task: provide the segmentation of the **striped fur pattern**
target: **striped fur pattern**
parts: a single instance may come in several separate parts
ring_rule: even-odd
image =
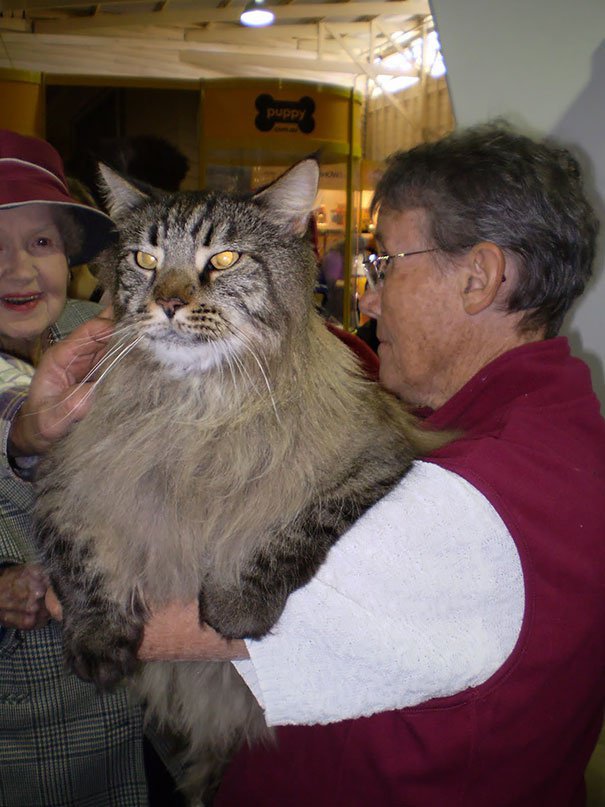
[[[183,787],[192,799],[211,790],[221,766],[241,741],[269,736],[260,708],[229,663],[138,663],[136,656],[147,614],[169,602],[199,600],[200,618],[227,637],[262,637],[278,620],[289,594],[310,579],[339,535],[404,475],[415,456],[429,452],[441,439],[422,431],[398,400],[363,377],[350,350],[327,330],[313,309],[316,263],[304,233],[317,190],[318,166],[312,158],[296,165],[265,190],[245,199],[215,192],[181,193],[165,196],[144,193],[110,170],[103,171],[121,241],[106,257],[117,317],[116,335],[91,413],[43,460],[37,484],[40,543],[53,583],[63,604],[65,649],[68,662],[79,675],[104,687],[128,677],[158,719],[187,739],[189,772]]]

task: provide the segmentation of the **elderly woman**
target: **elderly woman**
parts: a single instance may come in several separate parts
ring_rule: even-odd
[[[112,237],[112,221],[100,212],[76,203],[68,194],[60,157],[47,142],[0,130],[0,420],[2,452],[0,470],[0,803],[4,807],[45,807],[73,805],[142,807],[149,803],[144,769],[141,714],[122,691],[103,695],[64,670],[60,626],[50,619],[43,602],[48,581],[36,560],[32,536],[32,490],[28,480],[33,458],[19,456],[18,435],[11,432],[12,417],[24,402],[37,363],[46,346],[98,311],[95,304],[65,300],[70,264],[82,263],[95,255]],[[36,418],[29,418],[34,430]]]
[[[275,627],[264,638],[227,641],[199,626],[197,603],[170,608],[149,620],[140,653],[146,658],[231,658],[275,728],[276,742],[241,749],[228,766],[213,803],[217,807],[402,807],[579,807],[585,803],[584,771],[601,729],[605,699],[605,541],[605,425],[586,364],[571,355],[566,337],[557,336],[563,318],[591,276],[599,224],[584,192],[579,164],[565,148],[529,138],[498,124],[472,128],[392,156],[375,193],[377,251],[366,263],[369,288],[361,309],[377,320],[381,382],[398,397],[425,410],[430,426],[459,431],[460,437],[422,461],[339,540],[312,581],[292,595]],[[66,343],[51,348],[44,361],[54,358],[54,398],[63,401],[57,367],[71,366]]]

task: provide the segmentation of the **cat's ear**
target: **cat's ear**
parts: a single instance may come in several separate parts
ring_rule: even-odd
[[[309,217],[313,209],[318,188],[319,176],[319,166],[317,160],[313,158],[308,158],[296,164],[275,181],[254,195],[253,199],[275,213],[277,220],[285,221],[291,231],[297,234],[304,234],[307,228]]]
[[[141,205],[142,202],[149,198],[149,194],[145,192],[130,181],[103,163],[99,163],[99,187],[105,199],[111,218],[119,218],[125,213]]]

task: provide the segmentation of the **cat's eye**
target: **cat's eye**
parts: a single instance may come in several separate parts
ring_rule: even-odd
[[[148,270],[152,270],[156,268],[158,263],[157,258],[153,255],[149,253],[141,251],[137,251],[135,256],[135,260],[137,265],[144,269]]]
[[[227,250],[213,255],[210,259],[210,263],[215,269],[220,270],[228,269],[235,264],[240,257],[240,253],[235,251]]]

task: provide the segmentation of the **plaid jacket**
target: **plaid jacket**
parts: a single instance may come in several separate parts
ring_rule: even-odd
[[[83,682],[65,670],[62,656],[60,627],[52,620],[47,627],[27,632],[6,629],[0,639],[0,807],[146,807],[148,803],[142,748],[142,716],[139,708],[129,703],[126,691],[121,689],[112,694],[99,694],[93,686]],[[8,463],[6,447],[10,421],[24,400],[33,369],[25,363],[0,353],[0,482],[0,563],[24,563],[35,559],[31,517],[33,498],[31,485],[14,474]],[[54,336],[59,338],[98,311],[98,305],[70,300],[55,328]]]

